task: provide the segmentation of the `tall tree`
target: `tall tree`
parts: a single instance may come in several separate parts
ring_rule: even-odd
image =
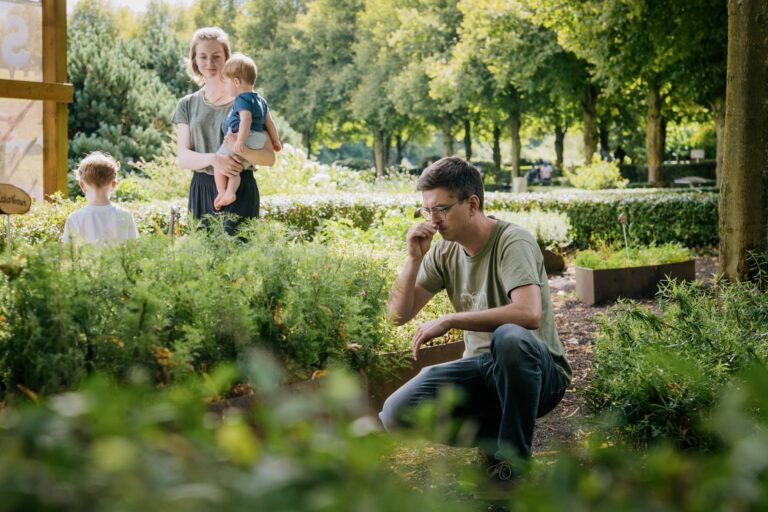
[[[722,0],[670,0],[663,2],[655,0],[584,0],[576,3],[566,0],[527,0],[528,4],[535,10],[537,17],[556,30],[562,44],[590,62],[594,67],[596,76],[605,81],[610,90],[619,90],[637,81],[644,87],[646,100],[646,147],[649,181],[659,184],[661,164],[664,158],[664,117],[669,104],[669,95],[673,88],[690,82],[691,76],[689,64],[697,50],[690,46],[707,18],[723,18],[721,10]]]
[[[496,0],[463,0],[458,4],[463,16],[460,32],[461,38],[453,51],[453,59],[461,63],[480,61],[493,79],[493,95],[498,106],[503,109],[508,127],[511,144],[512,177],[520,175],[521,132],[523,113],[536,103],[540,104],[546,96],[539,79],[547,74],[544,70],[549,65],[554,63],[553,56],[562,51],[553,32],[531,22],[523,11],[513,2],[504,2]]]
[[[728,84],[725,107],[725,146],[720,203],[720,269],[729,279],[746,280],[756,277],[749,263],[749,251],[765,254],[768,249],[768,87],[768,23],[768,3],[762,0],[728,0],[728,43],[727,76]]]
[[[457,114],[457,101],[435,93],[431,88],[431,76],[441,64],[449,59],[451,51],[458,38],[457,29],[461,22],[461,14],[456,6],[457,0],[402,0],[396,11],[399,24],[398,29],[389,36],[389,45],[404,65],[393,81],[389,96],[401,114],[410,117],[419,117],[440,131],[443,139],[443,155],[448,156],[454,153],[453,141],[458,123]]]
[[[349,97],[355,85],[355,77],[353,48],[357,38],[357,16],[363,5],[361,0],[315,0],[309,3],[281,1],[257,0],[246,4],[247,21],[237,27],[241,32],[241,46],[254,54],[262,64],[260,68],[258,85],[264,90],[268,100],[300,135],[308,154],[312,154],[314,141],[318,138],[330,138],[349,118]],[[282,17],[272,22],[278,25],[273,30],[267,27],[269,20],[262,15],[270,12]]]

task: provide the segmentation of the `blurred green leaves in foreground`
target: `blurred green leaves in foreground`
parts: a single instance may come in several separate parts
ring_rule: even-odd
[[[376,419],[367,415],[355,376],[333,368],[315,389],[296,392],[277,385],[281,377],[276,362],[260,351],[242,359],[239,367],[222,366],[195,380],[157,390],[139,369],[133,372],[128,382],[119,386],[105,378],[96,376],[77,391],[52,396],[37,404],[5,406],[0,413],[0,510],[90,510],[94,511],[153,510],[385,511],[478,510],[486,505],[440,493],[440,488],[420,488],[399,471],[394,449],[403,442],[380,433]],[[624,447],[598,431],[570,449],[563,449],[546,462],[540,460],[517,488],[509,510],[691,510],[764,510],[768,502],[766,470],[768,463],[768,369],[754,365],[740,373],[727,388],[707,427],[721,442],[707,453],[681,451],[663,443],[641,453]],[[257,398],[248,410],[225,408],[215,414],[207,402],[241,378],[254,383]]]

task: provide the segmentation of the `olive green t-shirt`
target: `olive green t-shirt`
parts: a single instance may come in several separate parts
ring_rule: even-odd
[[[570,381],[572,372],[556,330],[548,282],[541,251],[534,237],[520,226],[496,219],[491,235],[484,248],[474,256],[469,256],[458,243],[441,240],[435,243],[423,260],[417,276],[417,283],[433,294],[445,289],[456,312],[485,310],[510,304],[510,292],[518,287],[533,284],[539,286],[541,294],[542,312],[539,329],[529,331],[547,346],[555,362]],[[463,357],[470,357],[490,351],[492,332],[464,331],[465,351]]]
[[[214,105],[205,99],[203,88],[180,99],[172,119],[173,124],[189,124],[191,150],[201,153],[217,153],[223,141],[222,126],[232,108],[233,101],[223,105]],[[213,166],[193,170],[197,172],[203,172],[214,175]]]

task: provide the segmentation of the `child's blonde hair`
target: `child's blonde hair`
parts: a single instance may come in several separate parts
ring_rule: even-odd
[[[112,183],[116,178],[121,165],[111,155],[98,151],[94,151],[80,161],[77,171],[77,177],[91,187],[101,188]]]
[[[230,79],[236,78],[247,84],[252,85],[255,83],[257,74],[257,67],[253,60],[247,56],[241,53],[235,53],[227,60],[222,71],[223,76]]]
[[[203,41],[218,41],[222,46],[224,51],[225,61],[229,59],[231,53],[228,35],[221,29],[217,27],[204,27],[196,31],[193,36],[190,45],[189,57],[187,63],[187,72],[191,79],[201,86],[204,85],[205,80],[196,63],[197,45]]]

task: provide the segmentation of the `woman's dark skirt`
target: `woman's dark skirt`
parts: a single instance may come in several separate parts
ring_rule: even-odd
[[[188,207],[194,218],[203,220],[203,224],[207,225],[204,216],[225,213],[235,216],[225,220],[224,228],[228,234],[233,235],[241,222],[246,219],[259,217],[260,197],[258,187],[252,170],[246,170],[240,174],[241,182],[237,192],[237,200],[233,203],[222,208],[220,212],[214,209],[213,202],[217,194],[214,176],[201,172],[194,172],[190,188]]]

